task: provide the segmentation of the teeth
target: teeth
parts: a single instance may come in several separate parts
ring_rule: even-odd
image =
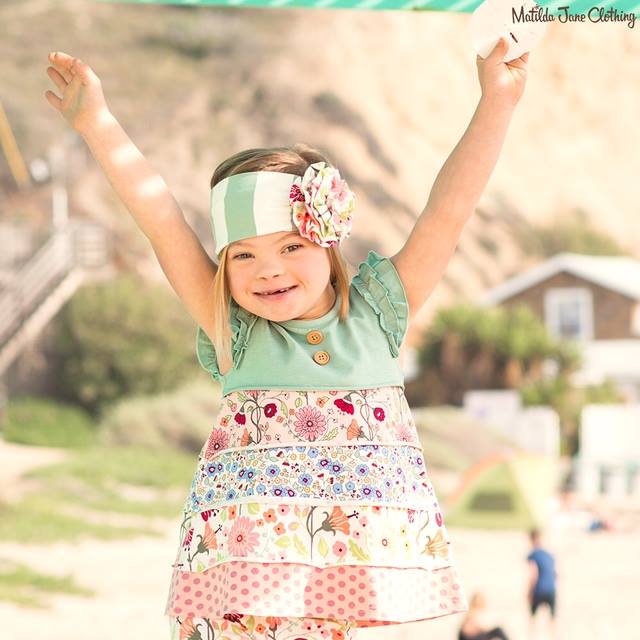
[[[260,294],[263,295],[271,295],[277,293],[283,292],[288,290],[292,287],[281,289],[266,293]]]

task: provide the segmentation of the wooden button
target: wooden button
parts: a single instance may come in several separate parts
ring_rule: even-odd
[[[306,337],[308,344],[319,344],[323,339],[323,335],[321,331],[317,330],[312,330],[307,333]]]
[[[329,362],[330,358],[329,354],[325,351],[319,351],[314,353],[313,357],[314,361],[318,364],[323,365],[327,364]]]

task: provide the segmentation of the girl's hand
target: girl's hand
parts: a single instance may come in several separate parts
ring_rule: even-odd
[[[524,53],[521,57],[505,63],[502,59],[508,49],[507,39],[502,37],[488,56],[484,59],[477,55],[476,60],[478,75],[482,92],[482,96],[515,106],[523,94],[525,85],[529,52]]]
[[[103,93],[100,79],[90,67],[79,59],[60,52],[51,52],[47,58],[52,66],[47,67],[47,73],[63,97],[58,97],[53,91],[47,90],[45,95],[50,104],[59,111],[68,123],[81,134],[89,130],[99,122],[109,111]]]

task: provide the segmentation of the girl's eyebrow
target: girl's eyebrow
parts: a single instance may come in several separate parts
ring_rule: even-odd
[[[296,231],[292,231],[283,237],[273,242],[275,243],[272,244],[277,244],[286,240],[292,237],[293,236],[299,236],[298,232]],[[243,241],[238,241],[234,243],[234,247],[247,246],[247,243]]]

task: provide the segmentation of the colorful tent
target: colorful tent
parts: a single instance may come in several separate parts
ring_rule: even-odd
[[[473,466],[464,476],[458,488],[447,500],[448,507],[445,511],[445,518],[448,525],[475,528],[499,528],[527,530],[535,527],[544,528],[547,522],[549,502],[555,492],[557,471],[553,458],[513,450],[493,455]]]

